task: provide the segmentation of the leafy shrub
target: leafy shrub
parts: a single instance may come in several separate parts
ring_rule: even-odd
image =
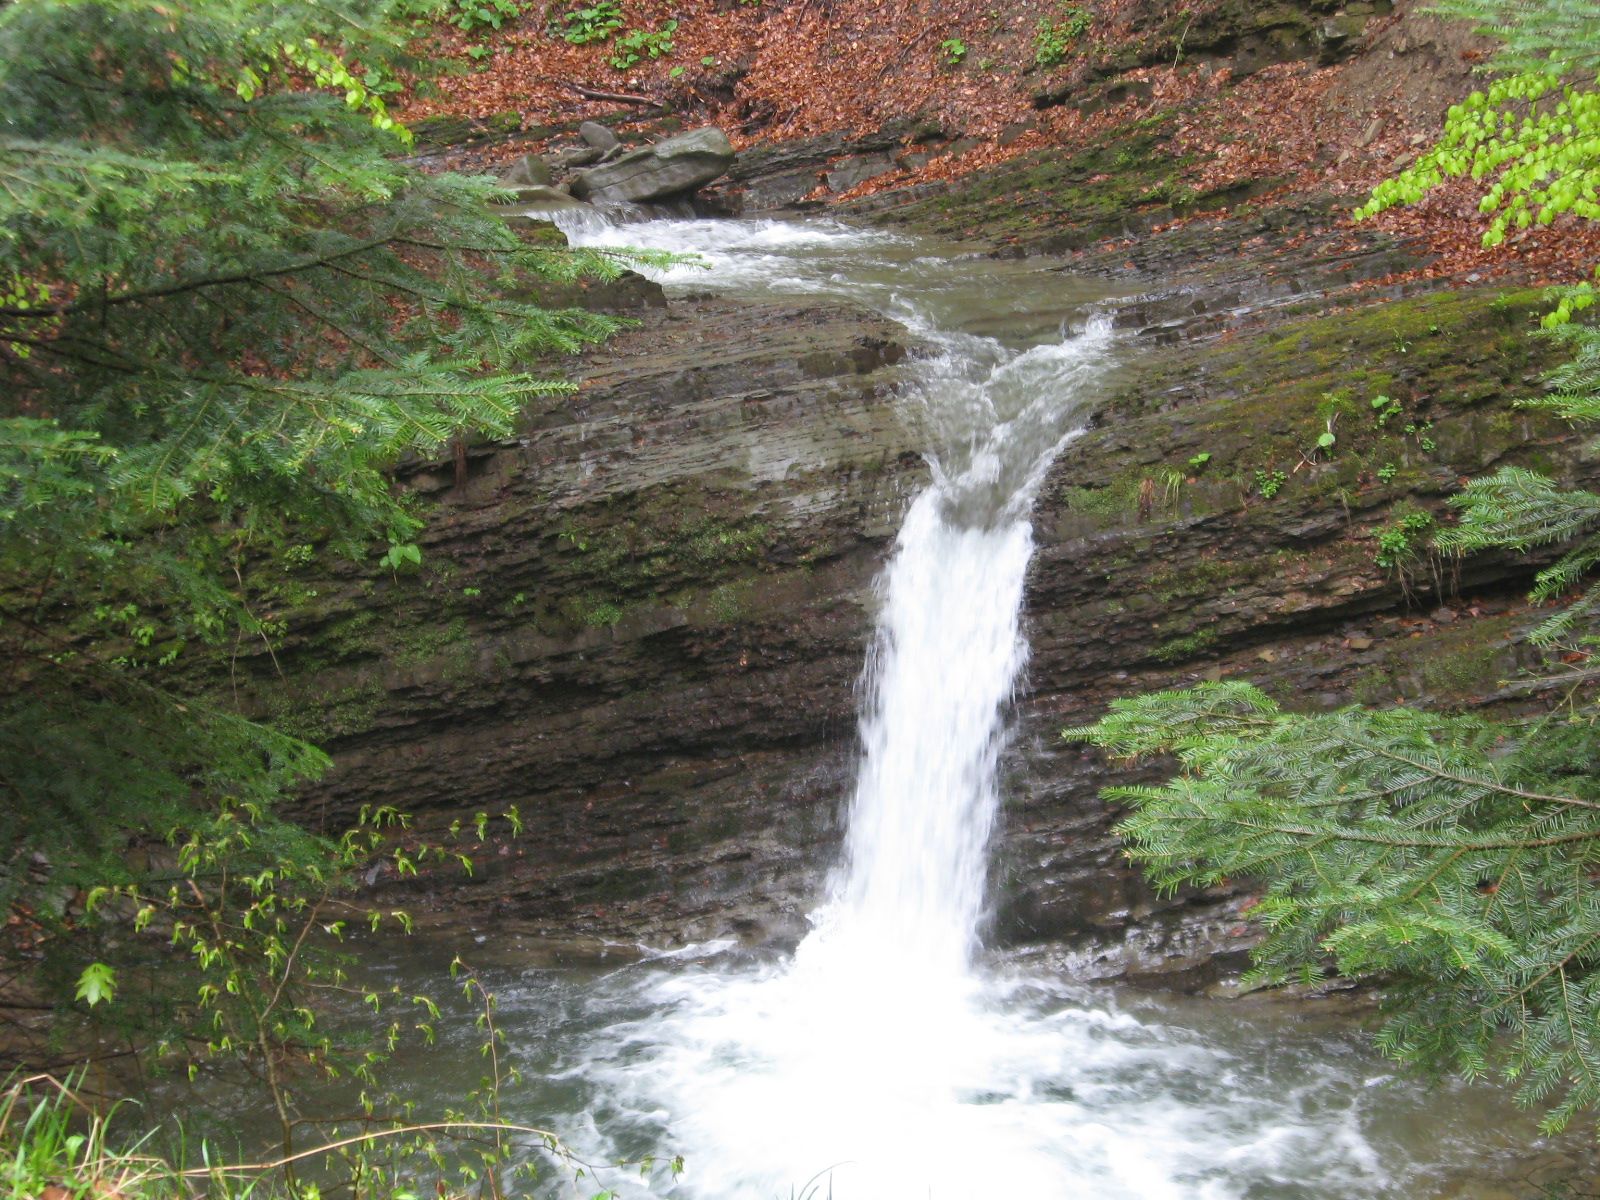
[[[624,26],[618,0],[598,0],[595,4],[567,12],[563,17],[566,27],[562,32],[562,38],[572,44],[578,45],[607,40],[614,33]]]
[[[1041,17],[1035,33],[1035,65],[1044,68],[1054,67],[1065,61],[1074,42],[1089,29],[1093,19],[1088,11],[1078,6],[1061,6],[1056,18]]]
[[[394,8],[395,15],[404,21],[423,22],[444,19],[451,0],[402,0]]]
[[[967,46],[960,37],[950,37],[940,42],[938,47],[941,54],[942,61],[949,66],[958,66],[964,59],[967,53]]]
[[[452,0],[445,8],[450,23],[468,33],[486,29],[499,30],[503,24],[522,15],[519,0]]]
[[[678,25],[677,20],[668,20],[656,31],[630,29],[616,40],[614,51],[607,59],[609,65],[618,70],[626,70],[645,57],[653,59],[670,54],[674,48],[672,36]]]
[[[401,18],[419,24],[436,21],[445,21],[469,33],[484,29],[500,29],[503,24],[520,16],[522,12],[521,0],[404,0],[394,9]]]

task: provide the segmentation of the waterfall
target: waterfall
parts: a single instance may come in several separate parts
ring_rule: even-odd
[[[984,902],[987,846],[999,801],[996,780],[1005,706],[1026,653],[1017,627],[1022,578],[1032,545],[1028,525],[1014,520],[994,528],[962,528],[942,514],[937,488],[930,488],[911,505],[883,583],[880,622],[867,670],[861,731],[862,754],[847,826],[845,854],[829,906],[816,917],[820,936],[849,936],[922,971],[947,975],[967,970]]]
[[[1373,1141],[1368,1105],[1390,1082],[1380,1069],[1357,1081],[1322,1041],[1307,1048],[1291,1040],[1260,1062],[1106,993],[1089,993],[1054,975],[1006,970],[980,952],[989,844],[1001,801],[1000,769],[1011,700],[1027,657],[1020,617],[1035,495],[1051,461],[1079,428],[1116,351],[1108,322],[1089,318],[1018,346],[971,332],[975,294],[959,284],[975,267],[930,254],[912,241],[829,223],[654,221],[626,226],[562,217],[574,241],[702,254],[704,261],[656,272],[667,283],[768,297],[828,296],[870,306],[905,323],[925,348],[900,403],[926,435],[930,482],[911,504],[878,587],[878,624],[862,679],[859,768],[848,806],[845,846],[801,946],[784,962],[658,960],[664,967],[585,983],[590,1033],[556,1078],[584,1099],[595,1157],[617,1157],[644,1138],[688,1157],[674,1193],[700,1200],[918,1200],[1023,1195],[1051,1200],[1226,1200],[1408,1195],[1408,1179],[1386,1172]],[[983,301],[1031,314],[1026,298],[991,291]],[[1035,287],[1061,289],[1061,279],[1036,272]]]
[[[848,819],[844,857],[825,907],[812,917],[818,930],[799,952],[804,957],[833,941],[858,941],[867,960],[893,960],[895,971],[955,983],[968,971],[984,906],[988,845],[1000,802],[997,774],[1009,700],[1028,653],[1019,626],[1025,572],[1033,549],[1029,509],[1042,472],[1075,431],[1086,391],[1103,368],[1111,338],[1107,321],[1094,319],[1082,334],[1015,354],[989,341],[923,329],[943,342],[942,353],[924,362],[912,392],[946,445],[929,449],[933,481],[911,504],[880,586],[882,605],[862,687],[861,758]]]

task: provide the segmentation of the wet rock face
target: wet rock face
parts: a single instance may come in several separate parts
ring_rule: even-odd
[[[620,305],[643,322],[585,360],[581,391],[532,413],[519,440],[468,449],[462,486],[453,463],[411,465],[402,481],[434,502],[420,576],[355,571],[321,580],[273,663],[243,656],[235,668],[248,702],[329,746],[337,767],[303,802],[308,818],[335,826],[369,803],[416,811],[425,830],[516,804],[525,827],[515,838],[497,821],[471,881],[439,869],[405,900],[571,947],[736,936],[758,941],[796,937],[835,852],[853,765],[856,684],[873,623],[872,583],[925,466],[893,403],[905,331],[860,311],[665,299],[638,279],[587,300]],[[1383,300],[1324,292],[1391,268],[1394,250],[1376,242],[1294,260],[1276,239],[1314,248],[1319,208],[1261,217],[1259,260],[1240,255],[1240,219],[1195,224],[1074,262],[1074,270],[1106,271],[1138,254],[1152,289],[1119,304],[1125,361],[1092,429],[1060,457],[1041,493],[1025,614],[1032,650],[995,861],[994,942],[1063,946],[1081,974],[1206,988],[1236,973],[1251,939],[1243,890],[1159,899],[1122,860],[1101,788],[1138,777],[1058,738],[1061,727],[1093,720],[1115,696],[1220,677],[1250,678],[1290,704],[1414,701],[1462,708],[1500,699],[1499,680],[1515,669],[1528,565],[1509,557],[1385,570],[1374,561],[1377,534],[1408,507],[1437,512],[1460,477],[1516,461],[1583,477],[1565,429],[1510,407],[1538,376],[1546,349],[1524,336],[1535,298],[1449,291]],[[1334,454],[1307,453],[1331,418],[1339,436]],[[1399,407],[1387,418],[1371,402],[1381,393]]]
[[[963,143],[941,125],[917,117],[890,121],[880,129],[858,136],[836,133],[793,142],[759,143],[739,152],[723,179],[710,188],[704,198],[709,210],[726,214],[748,214],[809,207],[806,197],[821,186],[832,192],[842,192],[867,179],[896,171],[909,154],[923,162],[938,153],[955,153],[977,143]]]
[[[1002,893],[995,934],[1010,942],[1072,945],[1080,973],[1200,988],[1228,979],[1253,940],[1248,884],[1162,899],[1123,864],[1112,828],[1120,814],[1097,798],[1106,785],[1154,780],[1160,770],[1131,771],[1059,736],[1061,728],[1091,722],[1117,697],[1229,677],[1250,680],[1293,709],[1407,702],[1453,711],[1511,706],[1525,698],[1503,682],[1534,661],[1519,632],[1537,620],[1523,599],[1536,564],[1508,554],[1447,563],[1421,549],[1399,567],[1379,565],[1379,537],[1413,513],[1441,516],[1460,479],[1516,462],[1581,482],[1600,474],[1567,427],[1512,408],[1552,361],[1550,346],[1525,334],[1540,310],[1538,297],[1481,290],[1425,294],[1342,308],[1324,300],[1260,314],[1225,340],[1206,337],[1145,350],[1090,431],[1059,458],[1040,499],[1027,605],[1033,650],[1030,692],[1022,704],[1013,801],[999,855]],[[1331,451],[1313,449],[1330,420],[1339,437]]]
[[[637,278],[557,301],[619,306],[643,322],[585,360],[582,391],[532,413],[516,442],[468,449],[460,487],[454,463],[411,465],[402,480],[434,503],[420,576],[358,571],[315,581],[273,663],[245,652],[235,667],[245,699],[331,748],[337,768],[304,802],[307,816],[333,824],[373,802],[418,812],[426,829],[516,804],[526,825],[516,838],[497,822],[471,881],[439,870],[405,900],[570,946],[795,936],[833,858],[853,764],[856,686],[873,620],[872,582],[925,468],[893,402],[905,332],[861,311],[666,298]],[[1060,947],[1081,974],[1199,989],[1227,981],[1251,944],[1247,890],[1158,898],[1122,860],[1102,787],[1145,777],[1060,740],[1061,727],[1091,721],[1117,696],[1222,677],[1251,679],[1288,704],[1419,702],[1460,709],[1511,702],[1501,683],[1522,665],[1529,563],[1509,556],[1379,566],[1378,537],[1412,511],[1439,514],[1462,478],[1520,462],[1582,484],[1597,473],[1563,426],[1511,406],[1534,388],[1553,348],[1528,336],[1538,299],[1469,289],[1411,293],[1350,287],[1405,267],[1404,248],[1337,226],[1328,198],[1296,197],[1211,217],[1162,193],[1161,129],[1146,125],[1067,161],[1028,161],[876,216],[912,230],[954,234],[979,222],[1022,249],[1077,250],[1069,269],[1116,279],[1123,363],[1091,429],[1058,459],[1040,495],[1025,618],[1033,653],[1008,762],[1010,800],[995,848],[995,943]]]
[[[276,653],[284,678],[263,658],[239,662],[247,702],[328,746],[337,766],[302,802],[306,818],[335,828],[367,804],[391,803],[416,814],[424,830],[518,806],[522,836],[477,849],[474,879],[424,872],[423,887],[442,906],[512,921],[532,935],[656,942],[737,932],[758,939],[790,932],[823,865],[850,767],[853,691],[871,621],[871,583],[924,466],[890,398],[906,348],[900,328],[858,310],[755,306],[706,300],[630,310],[642,323],[585,360],[580,391],[532,414],[516,442],[470,448],[462,487],[451,463],[411,466],[402,481],[434,501],[420,575],[357,571],[314,582],[316,592]]]

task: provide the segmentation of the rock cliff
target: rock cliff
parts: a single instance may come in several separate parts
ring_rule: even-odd
[[[870,622],[870,586],[905,501],[925,469],[889,398],[906,345],[903,329],[847,308],[766,307],[705,300],[634,309],[641,322],[582,364],[580,393],[533,414],[515,444],[473,447],[462,487],[449,464],[402,470],[402,482],[434,500],[420,576],[351,569],[338,580],[317,579],[274,656],[243,654],[234,667],[251,703],[328,746],[338,765],[303,802],[308,818],[336,826],[365,804],[392,803],[420,815],[424,827],[516,804],[527,825],[520,839],[487,850],[457,900],[520,918],[555,937],[678,938],[798,912],[793,894],[821,863],[809,855],[837,805],[851,756],[851,692]]]
[[[332,822],[366,803],[396,803],[432,826],[517,804],[525,826],[480,848],[473,880],[442,871],[405,886],[412,900],[584,953],[603,944],[794,936],[833,854],[853,756],[854,691],[871,626],[872,582],[925,468],[892,400],[909,335],[877,317],[835,306],[754,306],[701,297],[672,301],[641,286],[620,296],[642,323],[583,361],[580,393],[531,414],[517,442],[471,448],[462,485],[448,465],[412,464],[400,477],[433,505],[420,576],[350,569],[338,578],[294,581],[299,606],[276,656],[241,654],[234,673],[246,702],[323,741],[337,769],[304,800],[308,816]],[[990,245],[997,254],[1068,254],[1060,269],[1103,275],[1128,297],[1114,306],[1126,349],[1113,395],[1053,469],[1040,502],[1026,613],[1034,652],[1009,765],[1011,802],[999,839],[996,941],[1064,949],[1084,973],[1201,988],[1230,976],[1251,938],[1236,890],[1158,900],[1120,860],[1099,790],[1118,770],[1057,739],[1061,726],[1091,719],[1115,695],[1225,676],[1249,678],[1298,705],[1419,701],[1452,708],[1530,702],[1507,682],[1521,664],[1529,563],[1504,556],[1452,563],[1429,557],[1421,534],[1462,479],[1510,461],[1590,480],[1598,470],[1567,428],[1513,409],[1554,353],[1530,336],[1539,300],[1459,280],[1404,281],[1418,251],[1346,224],[1337,197],[1261,187],[1187,188],[1166,116],[1129,123],[1076,155],[1038,154],[954,185],[861,202],[857,218]],[[887,153],[872,138],[742,156],[727,205],[783,203],[840,152]]]

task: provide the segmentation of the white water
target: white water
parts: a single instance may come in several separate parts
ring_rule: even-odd
[[[883,580],[878,634],[863,678],[860,770],[849,808],[845,852],[812,919],[813,931],[787,961],[754,963],[730,954],[664,958],[580,984],[570,1042],[536,1067],[568,1092],[571,1114],[536,1113],[602,1159],[657,1148],[687,1157],[687,1172],[664,1189],[699,1200],[756,1200],[812,1194],[846,1200],[1011,1197],[1202,1200],[1413,1195],[1427,1157],[1393,1140],[1419,1096],[1343,1039],[1278,1029],[1266,1047],[1180,1027],[1158,1009],[1073,987],[1071,980],[1008,971],[983,958],[979,941],[1009,702],[1027,653],[1018,623],[1024,575],[1033,546],[1029,510],[1043,470],[1074,431],[1117,349],[1105,322],[1083,319],[1050,335],[1047,315],[1065,282],[1038,274],[1030,294],[1009,285],[983,298],[969,286],[974,266],[927,254],[915,244],[829,224],[663,222],[569,229],[580,241],[702,252],[710,266],[661,272],[670,285],[772,296],[832,295],[871,305],[901,320],[932,348],[903,399],[908,418],[927,431],[932,483],[911,505]],[[1043,327],[1045,340],[1019,346],[977,334],[977,303],[1006,309],[1016,325]],[[552,1003],[532,982],[501,997],[508,1012]],[[605,1183],[634,1195],[625,1176]]]

